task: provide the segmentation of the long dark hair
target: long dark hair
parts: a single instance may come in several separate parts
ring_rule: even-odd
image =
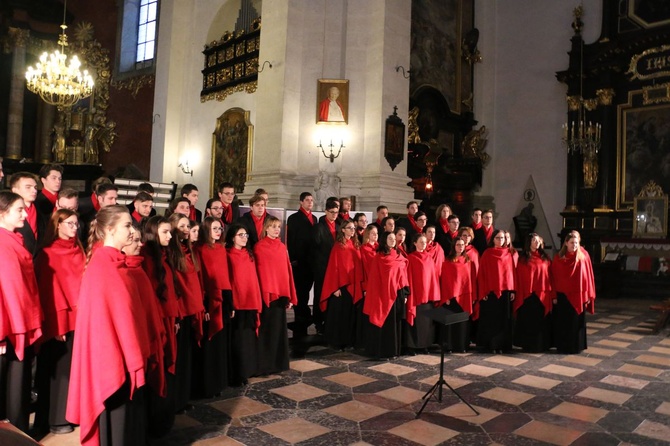
[[[354,231],[357,227],[353,221],[344,221],[340,226],[337,232],[336,237],[337,242],[341,244],[342,246],[346,246],[346,240],[344,231],[347,224],[354,224]],[[350,239],[354,245],[355,248],[359,248],[360,243],[355,232],[351,239]]]
[[[234,238],[237,233],[242,229],[248,232],[247,227],[239,223],[233,223],[227,228],[225,236],[225,246],[230,249],[234,249]],[[247,245],[242,249],[246,250],[251,259],[254,260],[254,256],[252,251],[249,247],[247,242]]]
[[[460,237],[458,237],[454,239],[450,249],[449,253],[446,257],[446,259],[452,262],[457,262],[459,257],[464,257],[466,263],[471,261],[470,257],[469,256],[465,250],[460,254],[457,254],[455,248],[457,241],[462,241],[465,243]]]
[[[199,234],[199,238],[198,243],[201,245],[206,245],[212,247],[216,244],[223,244],[223,236],[218,240],[220,241],[215,241],[211,236],[211,230],[213,223],[218,222],[221,224],[222,231],[225,226],[221,219],[209,216],[204,219],[203,223],[200,228]]]
[[[144,249],[147,254],[154,263],[154,272],[158,285],[156,292],[157,297],[164,302],[167,300],[164,294],[167,288],[165,280],[166,275],[166,271],[163,265],[162,256],[163,248],[160,244],[158,230],[161,224],[170,224],[168,219],[157,215],[149,218],[145,224],[142,241]]]
[[[537,250],[542,260],[550,260],[548,256],[544,250],[544,240],[539,234],[535,233],[530,233],[526,238],[523,251],[521,251],[520,256],[520,260],[526,262],[531,258],[532,254],[530,247],[533,238],[538,237],[540,241],[540,243]]]
[[[193,251],[189,236],[187,236],[183,242],[180,240],[181,234],[178,228],[178,222],[182,219],[188,219],[188,217],[179,213],[173,213],[168,219],[168,220],[172,227],[172,237],[167,248],[167,254],[168,262],[175,271],[186,272],[187,270],[187,261],[186,256],[182,248],[182,244],[186,245],[189,256],[197,272],[199,269],[199,264]]]
[[[50,246],[53,242],[57,240],[59,236],[58,231],[58,225],[67,219],[73,216],[78,216],[77,212],[67,209],[59,209],[54,212],[51,217],[47,226],[43,240],[42,245],[44,247]],[[75,243],[83,252],[83,247],[77,235],[74,236]]]
[[[491,238],[487,246],[490,248],[493,247],[495,247],[494,240],[497,235],[501,233],[502,233],[504,237],[505,233],[505,231],[501,229],[494,229],[494,230],[492,233]],[[503,242],[503,246],[504,248],[504,244]]]
[[[13,192],[4,190],[6,191],[0,191],[0,214],[6,213],[13,204],[17,201],[23,197]]]
[[[377,252],[386,255],[390,254],[392,250],[397,250],[397,248],[396,247],[392,248],[388,245],[388,241],[387,240],[389,235],[394,233],[384,231],[378,240],[378,244]]]

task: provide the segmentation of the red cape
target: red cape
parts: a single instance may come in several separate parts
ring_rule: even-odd
[[[192,323],[196,340],[199,343],[203,336],[202,321],[204,313],[204,293],[203,293],[200,273],[196,270],[189,250],[187,246],[182,244],[181,248],[183,249],[186,260],[186,271],[174,271],[175,275],[176,289],[179,299],[180,313],[182,317],[193,316]]]
[[[227,248],[228,256],[233,298],[233,305],[235,310],[253,310],[260,312],[262,308],[262,298],[255,263],[249,255],[246,249]]]
[[[564,258],[559,257],[558,254],[554,257],[551,268],[554,292],[565,294],[577,313],[581,314],[586,308],[592,315],[594,311],[595,285],[593,271],[591,262],[587,252],[581,248],[586,257],[581,261],[577,262],[575,253],[567,253]]]
[[[409,285],[407,278],[407,274],[408,260],[403,257],[394,250],[388,255],[379,254],[373,260],[369,268],[368,287],[364,304],[363,312],[368,315],[371,323],[376,326],[381,327],[388,315],[397,297],[398,291],[404,287]]]
[[[219,243],[214,243],[213,246],[202,244],[197,246],[196,251],[199,257],[205,294],[207,301],[207,311],[210,317],[208,329],[208,338],[210,339],[224,327],[222,290],[232,290],[229,274],[228,262],[225,247]]]
[[[328,122],[329,114],[330,98],[326,98],[326,99],[322,100],[319,107],[319,121],[324,121]],[[344,116],[344,111],[342,105],[339,100],[335,100],[340,109],[345,120],[346,120],[346,116]]]
[[[372,261],[377,255],[376,250],[378,246],[378,243],[370,244],[368,243],[361,246],[360,251],[361,260],[362,264],[362,273],[363,271],[362,281],[363,291],[367,290],[367,282],[368,274]]]
[[[76,321],[76,312],[81,282],[85,267],[85,253],[77,243],[77,239],[64,240],[59,238],[40,252],[36,259],[36,271],[41,303],[44,314],[42,341],[46,341],[74,330]]]
[[[164,299],[160,299],[156,293],[158,289],[159,283],[155,273],[155,263],[149,254],[144,250],[142,250],[143,260],[142,266],[151,282],[154,292],[153,296],[158,299],[166,335],[164,362],[166,368],[169,373],[175,374],[175,369],[177,350],[177,344],[175,328],[176,321],[180,318],[179,309],[179,305],[176,293],[173,272],[167,261],[166,253],[163,249],[161,262],[165,272],[165,277],[164,279],[166,287],[162,297]]]
[[[322,311],[326,311],[328,300],[334,292],[341,288],[345,287],[353,299],[354,303],[358,302],[362,297],[362,280],[363,276],[360,251],[356,248],[350,239],[345,247],[340,242],[336,242],[331,251],[328,264],[325,275],[320,300],[320,306]]]
[[[492,292],[499,298],[503,291],[515,291],[515,270],[513,257],[508,248],[490,248],[485,251],[480,260],[480,265],[478,275],[478,300],[483,298]]]
[[[435,263],[432,257],[429,253],[415,251],[408,255],[408,281],[410,289],[410,294],[407,301],[406,312],[406,319],[409,324],[413,325],[416,314],[416,307],[419,305],[440,300],[440,292],[437,272]]]
[[[291,304],[297,304],[297,296],[292,273],[292,269],[286,246],[278,239],[272,239],[269,237],[265,237],[254,245],[254,253],[261,295],[266,307],[269,307],[270,303],[282,297],[288,297]]]
[[[25,348],[33,343],[42,335],[41,322],[43,318],[32,256],[24,247],[22,238],[17,234],[0,227],[0,251],[3,257],[3,261],[0,270],[0,340],[7,339],[13,346],[18,359],[23,361]]]
[[[555,296],[551,281],[550,269],[551,263],[548,259],[544,261],[540,256],[536,251],[527,261],[522,259],[517,265],[517,294],[513,304],[513,309],[515,314],[526,299],[533,293],[537,295],[544,306],[545,310],[545,316],[551,311],[552,301]]]
[[[479,254],[476,248],[470,244],[465,247],[465,251],[468,256],[473,264],[475,275],[476,276],[477,276],[479,268]]]
[[[440,304],[446,304],[448,300],[455,298],[457,302],[466,313],[473,314],[473,301],[476,281],[475,277],[475,267],[472,261],[466,262],[464,256],[459,256],[456,262],[449,260],[445,260],[442,267],[442,273],[440,278],[441,292],[442,298]]]
[[[166,329],[163,323],[162,311],[150,280],[142,268],[143,256],[126,256],[126,263],[127,269],[121,270],[122,273],[126,272],[127,280],[136,285],[144,312],[145,320],[143,324],[146,328],[149,348],[149,355],[147,359],[147,382],[159,396],[165,397],[167,388],[164,371],[164,346],[166,342]]]
[[[435,263],[436,267],[436,271],[438,275],[441,274],[442,265],[445,260],[445,254],[443,248],[437,243],[434,241],[428,244],[425,250],[425,252],[429,253],[433,259]]]
[[[126,287],[120,270],[126,268],[124,254],[112,247],[99,247],[92,257],[84,274],[80,290],[76,330],[71,368],[66,417],[68,421],[80,425],[80,442],[84,445],[99,445],[98,417],[104,409],[104,402],[123,385],[129,374],[131,398],[135,389],[145,385],[145,360],[141,343],[141,329],[137,327],[135,314],[142,308],[137,308],[135,299]]]

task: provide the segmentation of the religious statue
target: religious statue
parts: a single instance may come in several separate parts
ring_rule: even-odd
[[[421,139],[419,133],[418,119],[419,109],[418,107],[414,107],[409,111],[408,122],[408,144],[416,144],[421,143]]]
[[[317,210],[325,210],[325,207],[328,197],[339,197],[340,191],[340,179],[336,174],[327,172],[323,170],[321,170],[316,178],[314,188],[316,199]]]
[[[482,165],[486,165],[490,159],[490,157],[484,150],[487,143],[487,131],[485,126],[483,126],[479,129],[474,129],[467,134],[463,139],[461,147],[463,156],[467,158],[480,158]]]
[[[111,147],[116,137],[116,130],[115,132],[116,123],[112,121],[105,122],[104,116],[96,114],[92,123],[88,124],[85,131],[84,150],[84,161],[88,164],[99,164],[99,152],[102,148],[105,152],[110,152]]]
[[[514,246],[521,247],[525,246],[525,242],[528,235],[534,232],[537,225],[537,218],[533,214],[534,204],[529,202],[526,207],[521,210],[520,214],[514,217],[513,218],[515,229],[515,237]]]
[[[54,139],[52,147],[52,152],[54,155],[54,162],[61,163],[65,162],[66,156],[66,149],[65,128],[64,124],[60,122],[54,125]]]

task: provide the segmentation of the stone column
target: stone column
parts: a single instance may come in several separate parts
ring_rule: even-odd
[[[6,157],[10,159],[20,159],[22,156],[22,134],[24,103],[25,67],[26,44],[29,36],[29,30],[25,30],[16,28],[10,28],[9,31],[10,38],[13,43],[12,74],[10,88],[8,118],[7,141]]]
[[[616,157],[612,155],[617,151],[610,149],[616,147],[617,130],[617,123],[616,108],[612,106],[612,101],[614,94],[614,89],[610,89],[597,90],[599,105],[603,107],[602,118],[602,135],[600,155],[600,172],[599,176],[600,188],[599,204],[597,205],[597,209],[607,210],[611,209],[616,200],[612,193],[616,188]]]
[[[39,134],[38,138],[39,142],[39,162],[44,163],[49,163],[53,160],[52,149],[52,142],[53,138],[51,137],[53,130],[55,113],[56,109],[55,107],[44,102],[40,102],[40,107]]]

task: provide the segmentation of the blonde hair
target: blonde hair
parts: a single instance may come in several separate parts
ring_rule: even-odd
[[[98,243],[104,241],[105,237],[105,230],[111,228],[116,225],[124,213],[129,215],[128,208],[122,205],[110,205],[99,210],[95,219],[90,224],[87,247],[86,258],[87,263],[89,262],[92,255],[93,247]]]
[[[567,243],[571,240],[575,238],[579,244],[581,238],[579,232],[573,230],[566,235],[563,245],[558,253],[560,258],[565,258],[567,251]],[[581,244],[579,249],[577,250],[576,255],[576,261],[579,262],[585,259],[585,256],[581,249]]]

